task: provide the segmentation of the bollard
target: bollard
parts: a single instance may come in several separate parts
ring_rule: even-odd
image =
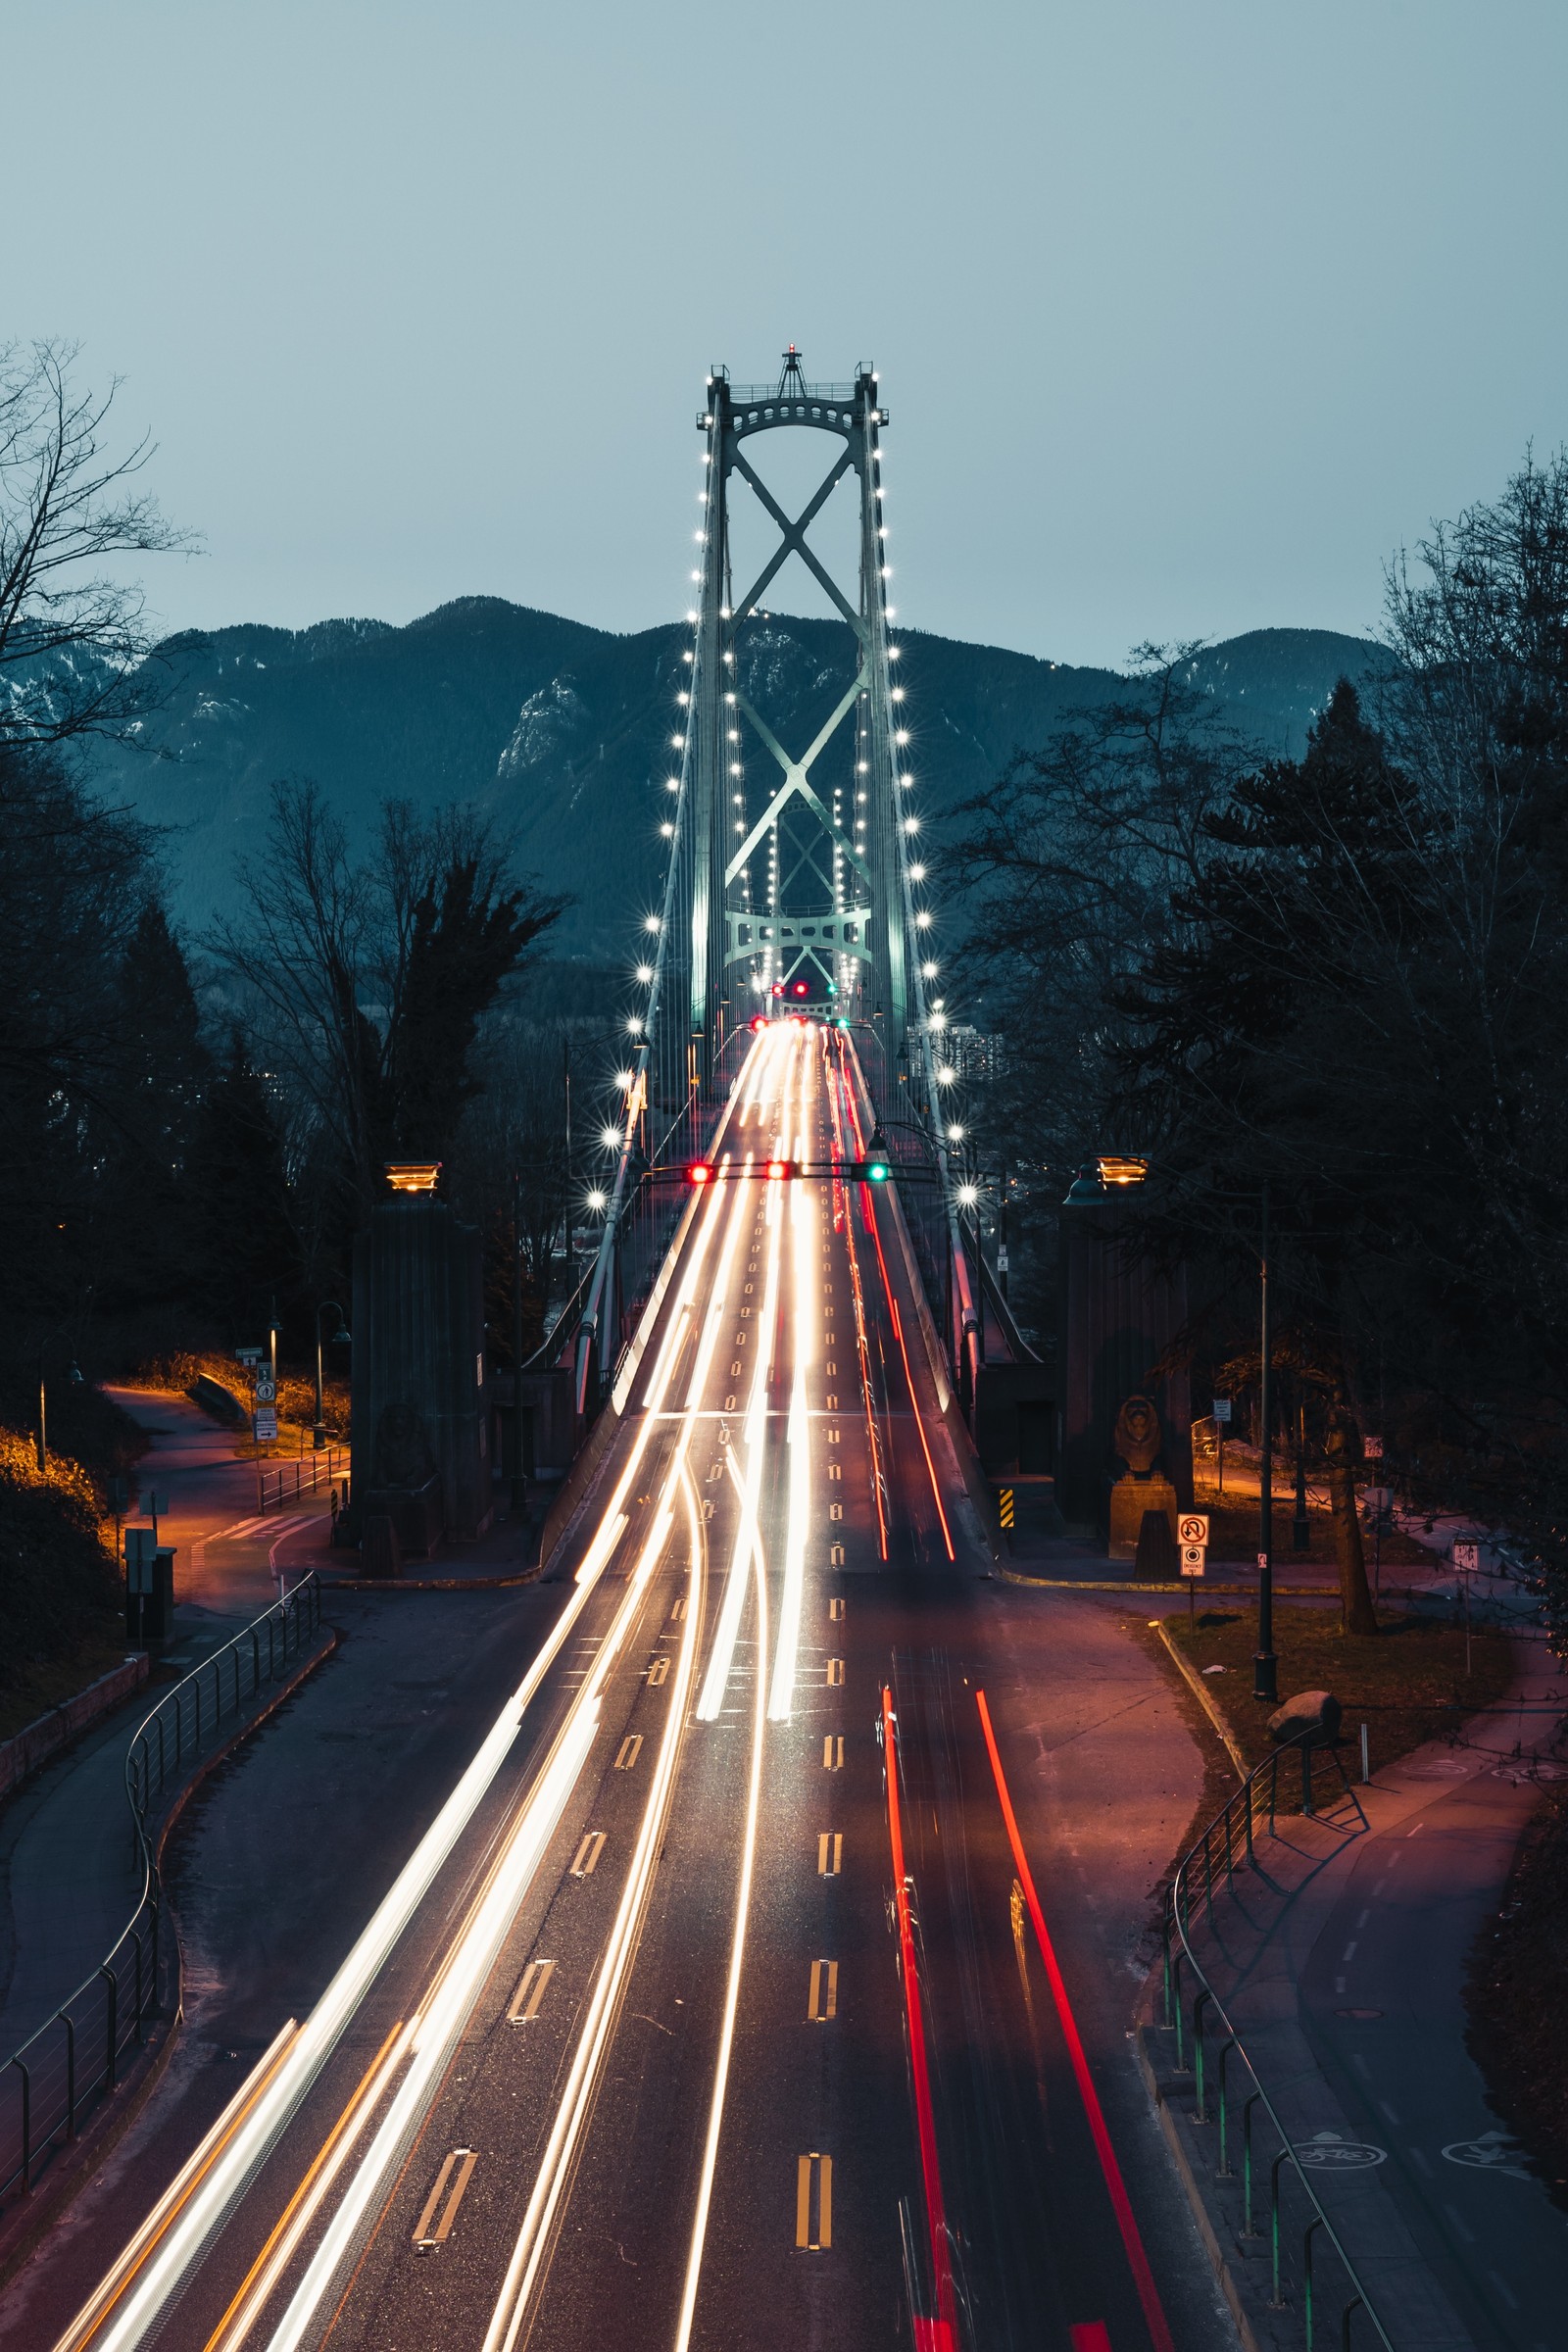
[[[118,1982],[114,1971],[105,1962],[97,1973],[108,1982],[107,2022],[107,2085],[110,2090],[118,2089]]]
[[[1261,2093],[1255,2089],[1244,2103],[1243,2120],[1244,2163],[1244,2213],[1243,2237],[1252,2238],[1258,2234],[1253,2226],[1252,2195],[1251,2111]]]
[[[22,2180],[24,2191],[30,2191],[31,2143],[30,2132],[30,2079],[28,2067],[19,2056],[14,2056],[10,2063],[20,2072],[22,2082]]]
[[[1281,2284],[1281,2231],[1280,2219],[1281,2203],[1279,2183],[1280,2171],[1292,2152],[1287,2146],[1277,2154],[1271,2165],[1271,2215],[1270,2220],[1272,2289],[1270,2308],[1280,2310],[1286,2307]]]
[[[1237,2046],[1233,2036],[1222,2045],[1218,2059],[1218,2163],[1214,2178],[1224,2180],[1235,2178],[1228,2160],[1228,2115],[1227,2063],[1230,2053]]]
[[[74,2141],[76,2137],[75,2056],[75,2037],[74,2021],[67,2010],[61,2010],[56,2021],[64,2026],[67,2038],[67,2136]]]
[[[1303,2321],[1305,2352],[1312,2352],[1313,2336],[1313,2297],[1312,2243],[1314,2233],[1321,2223],[1321,2217],[1315,2215],[1307,2222],[1302,2240],[1303,2285]]]
[[[1351,2337],[1350,2321],[1353,2311],[1358,2308],[1365,2308],[1363,2297],[1358,2293],[1346,2305],[1342,2318],[1342,2329],[1341,2334],[1342,2352],[1350,2352]]]
[[[1364,1786],[1370,1784],[1368,1725],[1363,1721],[1360,1727],[1361,1781]]]

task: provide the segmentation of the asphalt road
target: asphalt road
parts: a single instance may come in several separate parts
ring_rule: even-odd
[[[717,1149],[724,1174],[695,1199],[627,1418],[561,1583],[516,1595],[348,1599],[345,1648],[203,1805],[176,1866],[190,2008],[171,2082],[12,2298],[4,2340],[87,2347],[1028,2347],[1088,2352],[1231,2340],[1134,2080],[1125,2038],[1148,1893],[1200,1797],[1200,1766],[1156,1675],[1105,1608],[988,1586],[934,1396],[889,1199],[872,1188],[768,1180],[765,1158],[854,1150],[855,1102],[834,1039],[781,1023],[755,1048]],[[1076,1661],[1042,1721],[1058,1646]]]

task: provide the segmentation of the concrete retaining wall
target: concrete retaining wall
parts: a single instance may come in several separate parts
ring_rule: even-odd
[[[0,1801],[10,1794],[48,1760],[137,1690],[148,1678],[150,1662],[147,1653],[138,1653],[31,1724],[9,1740],[0,1743]]]

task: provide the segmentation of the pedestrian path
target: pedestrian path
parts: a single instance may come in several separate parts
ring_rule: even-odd
[[[131,1732],[160,1695],[156,1681],[58,1757],[0,1810],[0,2062],[38,2029],[97,1965],[118,1938],[138,1897],[141,1882],[122,1772]],[[188,1672],[272,1604],[312,1563],[280,1569],[274,1558],[280,1543],[299,1543],[315,1525],[328,1526],[328,1504],[280,1516],[256,1514],[253,1465],[233,1457],[232,1438],[182,1396],[119,1388],[107,1392],[150,1434],[139,1475],[141,1494],[169,1498],[158,1533],[177,1547],[174,1638],[154,1668],[159,1680]]]
[[[1546,1753],[1568,1692],[1543,1642],[1519,1641],[1521,1674],[1504,1709],[1473,1720],[1457,1744],[1431,1743],[1358,1789],[1368,1827],[1350,1838],[1294,1821],[1259,1854],[1283,1900],[1239,1872],[1237,1903],[1215,1904],[1220,1951],[1212,1977],[1337,2224],[1350,2244],[1398,2341],[1478,2346],[1482,2352],[1544,2352],[1562,2343],[1562,2276],[1568,2260],[1568,2224],[1489,2107],[1483,2080],[1466,2046],[1465,1973],[1472,1946],[1496,1908],[1542,1779],[1561,1770]],[[1413,2333],[1412,2297],[1424,2307]]]

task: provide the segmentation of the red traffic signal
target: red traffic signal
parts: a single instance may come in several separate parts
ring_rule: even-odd
[[[711,1180],[713,1172],[711,1164],[702,1160],[689,1163],[686,1172],[688,1182],[695,1186],[703,1186]]]
[[[799,1175],[800,1167],[797,1161],[785,1159],[769,1160],[765,1165],[764,1172],[767,1181],[782,1181]]]
[[[751,1020],[750,1027],[754,1033],[760,1033],[765,1029],[767,1024],[765,1015],[758,1014]]]
[[[809,984],[803,980],[795,983],[793,993],[798,998],[807,998],[809,994]]]

